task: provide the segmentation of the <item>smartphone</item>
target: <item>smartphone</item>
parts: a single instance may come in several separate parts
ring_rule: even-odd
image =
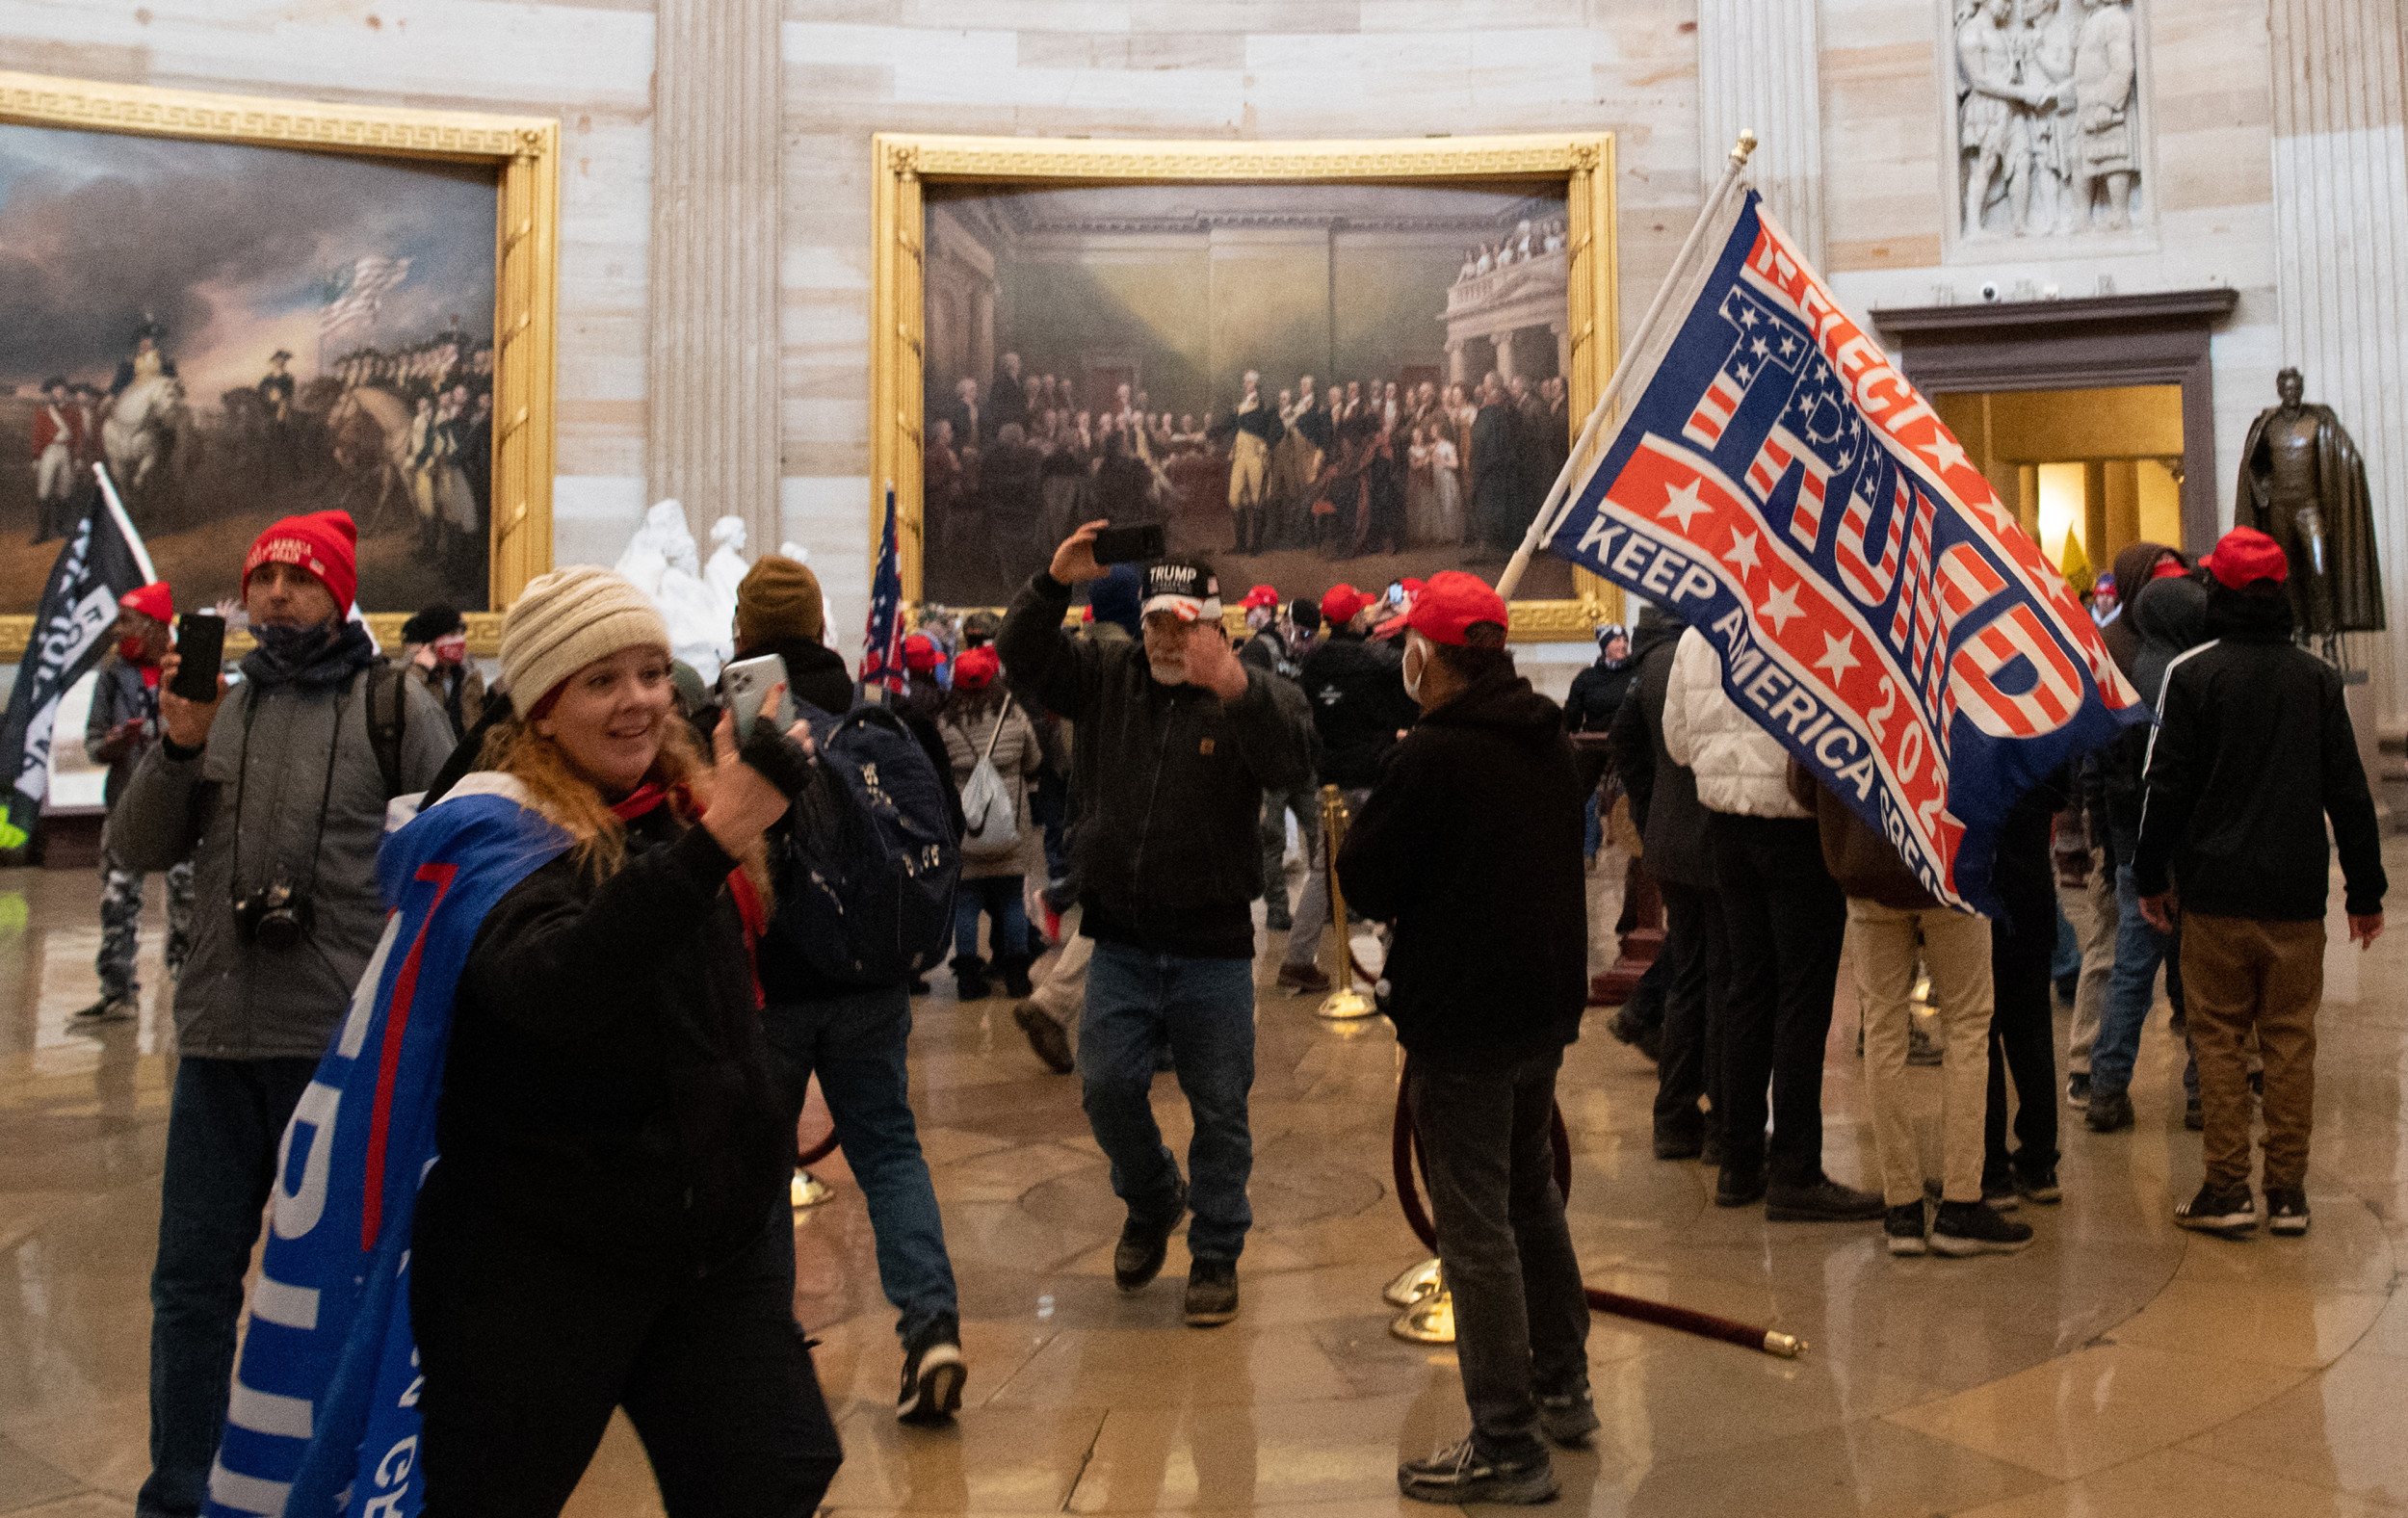
[[[723,703],[734,715],[737,742],[748,741],[764,699],[772,688],[788,682],[787,668],[781,656],[772,654],[735,662],[722,669],[720,681]],[[788,724],[792,699],[790,694],[781,696],[776,720],[783,726]]]
[[[179,670],[169,688],[171,693],[187,700],[205,704],[218,700],[218,678],[222,659],[226,625],[224,619],[213,612],[196,612],[180,615],[177,625],[176,649],[180,657]]]
[[[1402,605],[1405,598],[1404,588],[1400,580],[1390,583],[1385,594],[1385,600],[1394,605]]]
[[[1110,527],[1100,530],[1092,540],[1094,558],[1099,564],[1154,561],[1166,555],[1165,530],[1159,524],[1140,524],[1122,527]]]

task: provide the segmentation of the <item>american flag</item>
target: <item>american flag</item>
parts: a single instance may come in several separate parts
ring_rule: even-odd
[[[889,482],[885,490],[885,516],[865,637],[864,654],[859,676],[863,686],[877,685],[900,694],[907,685],[903,647],[904,636],[895,486]]]
[[[1710,267],[1674,272],[1693,294],[1669,341],[1645,338],[1621,424],[1548,537],[1550,549],[1677,612],[1721,657],[1725,694],[1890,842],[1940,901],[1996,914],[1991,867],[2006,814],[2031,785],[2146,715],[2055,568],[2022,532],[1972,459],[1871,336],[1859,328],[1752,192],[1708,244]]]
[[[342,292],[322,310],[320,321],[322,338],[362,321],[374,321],[383,298],[406,279],[412,261],[407,257],[396,259],[365,254],[357,260],[344,282]]]

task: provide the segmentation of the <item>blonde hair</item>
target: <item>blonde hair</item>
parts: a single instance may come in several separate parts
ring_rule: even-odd
[[[573,863],[598,882],[614,875],[626,863],[625,825],[599,792],[576,771],[555,741],[537,732],[532,722],[513,718],[501,722],[485,737],[479,767],[510,774],[523,784],[539,811],[577,840],[570,853]],[[662,746],[644,779],[670,792],[667,803],[683,824],[694,826],[709,801],[712,774],[689,723],[672,712],[665,715]],[[738,858],[765,906],[772,900],[765,845],[756,840]]]

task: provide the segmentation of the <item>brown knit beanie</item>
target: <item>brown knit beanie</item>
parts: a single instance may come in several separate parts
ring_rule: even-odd
[[[670,642],[665,620],[652,601],[634,584],[611,570],[580,564],[554,571],[534,579],[505,615],[500,651],[501,674],[519,719],[527,719],[543,698],[584,666],[631,646],[647,645],[668,650]]]
[[[759,560],[739,582],[736,610],[737,634],[751,646],[789,637],[818,643],[824,638],[824,609],[821,586],[812,570],[793,559],[769,555]]]

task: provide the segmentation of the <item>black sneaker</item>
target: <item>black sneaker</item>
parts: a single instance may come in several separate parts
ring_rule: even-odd
[[[2052,1168],[2038,1175],[2027,1177],[2019,1172],[2012,1181],[2013,1194],[2041,1205],[2055,1205],[2061,1202],[2063,1194],[2055,1170]]]
[[[1960,1258],[1984,1253],[2013,1253],[2028,1245],[2033,1236],[2030,1226],[2004,1217],[1987,1203],[1943,1202],[1939,1208],[1928,1241],[1932,1251],[1946,1257]]]
[[[1910,1067],[1938,1067],[1944,1063],[1944,1051],[1942,1045],[1918,1021],[1910,1022],[1910,1036],[1907,1062]]]
[[[89,1023],[111,1022],[129,1020],[138,1016],[139,1004],[131,995],[104,995],[97,1002],[73,1013],[75,1019]]]
[[[1550,1460],[1543,1453],[1534,1459],[1521,1462],[1494,1461],[1480,1455],[1470,1438],[1423,1459],[1399,1466],[1398,1488],[1408,1499],[1439,1505],[1474,1504],[1532,1505],[1553,1501],[1559,1488]]]
[[[1705,1142],[1702,1123],[1693,1123],[1685,1128],[1678,1124],[1658,1126],[1653,1134],[1653,1155],[1659,1161],[1683,1161],[1698,1158],[1704,1150]]]
[[[1895,1256],[1920,1256],[1928,1252],[1925,1211],[1922,1202],[1887,1208],[1884,1218],[1884,1230],[1889,1253]]]
[[[1584,1379],[1574,1388],[1559,1394],[1539,1396],[1537,1400],[1541,1428],[1546,1438],[1557,1445],[1569,1449],[1584,1448],[1601,1424],[1595,1410],[1589,1387]]]
[[[1742,1167],[1725,1164],[1719,1168],[1714,1201],[1718,1208],[1737,1208],[1750,1206],[1763,1199],[1767,1192],[1767,1178],[1764,1166]]]
[[[1021,1001],[1012,1008],[1013,1020],[1027,1037],[1032,1051],[1049,1069],[1059,1074],[1068,1074],[1074,1070],[1074,1059],[1063,1025],[1033,1002]]]
[[[2091,1077],[2088,1072],[2074,1072],[2068,1076],[2066,1100],[2068,1105],[2077,1110],[2086,1110],[2090,1104],[2092,1091]]]
[[[2133,1109],[2126,1092],[2095,1090],[2084,1116],[2084,1124],[2091,1133],[2106,1134],[2133,1128],[2135,1120]]]
[[[2211,1183],[2205,1183],[2191,1200],[2176,1207],[2176,1221],[2180,1226],[2233,1239],[2244,1237],[2256,1228],[2257,1218],[2254,1199],[2246,1184],[2221,1191]]]
[[[2267,1187],[2265,1193],[2268,1232],[2278,1236],[2300,1236],[2308,1232],[2311,1218],[2309,1205],[2303,1189]]]
[[[1184,1304],[1185,1322],[1188,1326],[1204,1327],[1224,1324],[1234,1320],[1239,1311],[1239,1292],[1235,1261],[1197,1259],[1192,1261]]]
[[[923,1425],[943,1423],[959,1408],[966,1371],[959,1348],[957,1327],[951,1320],[940,1320],[907,1348],[896,1415],[899,1422]]]
[[[1698,1159],[1704,1165],[1719,1170],[1723,1165],[1726,1157],[1726,1149],[1719,1132],[1710,1123]]]
[[[1163,1218],[1151,1222],[1139,1219],[1133,1212],[1124,1223],[1115,1250],[1113,1265],[1115,1284],[1124,1292],[1135,1292],[1151,1283],[1161,1271],[1166,1257],[1167,1242],[1187,1210],[1188,1186],[1183,1179],[1178,1182],[1173,1205]]]
[[[1766,1217],[1770,1221],[1819,1222],[1873,1220],[1885,1217],[1886,1208],[1880,1195],[1851,1188],[1820,1175],[1806,1183],[1771,1183],[1766,1191]]]
[[[2021,1200],[2019,1190],[2011,1175],[1984,1176],[1982,1183],[1982,1203],[2002,1214],[2015,1211],[2019,1208]]]

